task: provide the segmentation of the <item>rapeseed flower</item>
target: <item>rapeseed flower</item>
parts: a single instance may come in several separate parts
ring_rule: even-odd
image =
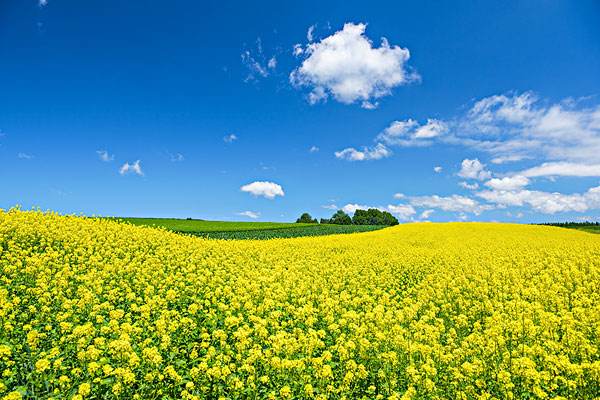
[[[495,224],[409,224],[362,234],[259,241],[222,241],[182,236],[158,229],[131,226],[113,221],[11,210],[0,215],[0,399],[43,398],[220,398],[414,399],[437,398],[474,399],[594,399],[600,391],[600,236],[549,227]]]

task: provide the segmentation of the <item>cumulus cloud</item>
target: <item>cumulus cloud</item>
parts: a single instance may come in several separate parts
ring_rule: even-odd
[[[359,205],[361,204],[350,203],[342,207],[342,210],[348,214],[354,214],[356,210],[360,210],[377,209],[381,211],[386,211],[396,216],[400,220],[407,220],[417,213],[412,205],[408,204],[388,205],[387,207],[375,206]]]
[[[547,214],[551,214],[570,211],[579,212],[583,212],[594,209],[600,209],[600,186],[594,187],[583,193],[566,194],[555,192],[551,193],[549,192],[530,190],[490,190],[477,193],[478,196],[489,202],[497,204],[501,206],[528,206],[536,211]]]
[[[260,196],[269,199],[273,199],[277,196],[281,196],[283,197],[285,193],[280,185],[272,182],[266,181],[257,181],[244,185],[240,189],[241,191],[246,192],[258,197]]]
[[[520,189],[528,185],[530,182],[528,178],[524,176],[520,175],[511,176],[502,178],[494,178],[486,182],[485,185],[495,190],[515,190]]]
[[[436,195],[426,196],[418,196],[410,198],[410,204],[416,207],[432,209],[440,209],[444,211],[455,212],[471,213],[478,215],[484,211],[493,209],[494,207],[490,205],[482,204],[471,198],[454,194],[454,195],[444,197]]]
[[[141,167],[141,160],[137,160],[133,163],[126,162],[120,167],[119,172],[121,175],[132,174],[143,176],[144,174]]]
[[[463,181],[458,183],[458,185],[463,188],[469,190],[475,190],[479,188],[479,184],[476,182],[474,182],[471,184],[467,182]]]
[[[345,213],[350,214],[354,214],[355,211],[359,209],[366,210],[370,208],[375,208],[369,206],[351,203],[345,205],[341,208]]]
[[[387,205],[387,211],[395,215],[398,219],[403,220],[409,220],[412,216],[416,214],[416,211],[412,205],[408,204],[401,204],[397,205]]]
[[[361,151],[354,148],[348,148],[338,151],[334,153],[336,158],[345,160],[350,161],[358,161],[377,160],[388,157],[392,154],[390,150],[384,145],[379,142],[374,148],[364,147]]]
[[[370,39],[365,36],[366,24],[346,23],[342,29],[318,42],[310,43],[303,49],[295,48],[295,54],[305,56],[303,63],[290,74],[290,81],[297,87],[309,87],[311,91],[308,100],[312,103],[326,99],[330,96],[341,103],[348,104],[360,102],[367,108],[373,108],[373,100],[390,94],[392,89],[397,86],[406,84],[417,79],[417,75],[408,71],[405,65],[410,57],[410,50],[395,46],[391,46],[384,37],[379,48],[374,46]],[[312,37],[312,29],[307,36]]]
[[[223,141],[226,143],[231,143],[237,140],[238,138],[235,134],[231,133],[233,134],[229,134],[223,137]]]
[[[483,180],[491,178],[491,173],[485,169],[485,164],[481,163],[478,159],[464,159],[461,164],[461,169],[458,174],[458,176],[468,179]]]
[[[313,146],[310,147],[309,152],[311,153],[315,153],[319,151],[320,150],[319,147],[313,145]]]
[[[527,177],[556,176],[590,177],[600,177],[600,164],[584,164],[568,162],[547,162],[535,167],[530,168],[519,173]]]
[[[410,146],[427,146],[433,143],[431,139],[435,138],[446,132],[448,128],[446,123],[434,119],[430,119],[423,125],[412,119],[400,120],[393,122],[376,137],[376,139],[387,144],[409,147]]]
[[[39,0],[38,3],[39,6],[42,7],[46,6],[48,4],[48,0]]]
[[[237,213],[237,215],[244,216],[252,219],[256,219],[260,217],[260,212],[248,211],[245,211]]]
[[[433,168],[434,172],[437,173],[441,173],[443,170],[444,169],[440,166],[437,166]]]
[[[297,57],[301,56],[304,52],[304,50],[301,44],[295,44],[293,47],[293,54]]]
[[[114,160],[114,155],[109,154],[107,150],[97,150],[96,152],[100,160],[104,162],[109,162]]]
[[[483,152],[491,157],[490,163],[496,165],[527,160],[540,160],[543,164],[519,175],[532,177],[537,176],[598,176],[598,167],[600,163],[600,105],[589,105],[590,99],[566,99],[557,103],[540,100],[536,95],[530,92],[518,94],[507,94],[490,96],[476,101],[465,113],[444,121],[430,118],[424,125],[412,119],[395,120],[375,137],[375,141],[388,146],[419,147],[437,144],[443,145],[462,146]],[[481,180],[489,179],[489,171],[483,170],[477,178],[468,178]],[[325,90],[321,95],[326,96]]]
[[[432,209],[426,209],[428,210],[424,210],[420,215],[420,219],[427,219],[436,211]]]
[[[600,105],[590,106],[583,106],[581,101],[564,100],[558,103],[550,104],[543,102],[531,92],[516,95],[496,95],[479,100],[461,120],[456,129],[457,142],[493,154],[497,163],[520,160],[526,158],[542,158],[557,161],[588,162],[600,162]]]

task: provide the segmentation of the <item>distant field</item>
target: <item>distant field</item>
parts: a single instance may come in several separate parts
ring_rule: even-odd
[[[138,225],[162,227],[173,231],[191,233],[242,231],[259,230],[269,230],[294,227],[297,226],[309,226],[312,224],[279,223],[273,222],[241,222],[219,221],[193,220],[161,218],[116,218],[116,219]]]
[[[289,238],[307,236],[316,236],[336,234],[342,234],[364,232],[372,231],[384,228],[384,226],[360,225],[332,225],[310,224],[302,224],[301,226],[297,226],[283,228],[255,230],[248,230],[228,232],[215,232],[193,233],[196,235],[219,239],[260,239],[283,238]]]
[[[586,226],[584,227],[573,227],[573,229],[577,229],[579,230],[588,232],[593,233],[600,234],[600,226]]]
[[[600,225],[594,223],[590,223],[582,222],[584,223],[569,222],[564,223],[555,223],[541,224],[543,225],[547,225],[561,227],[571,229],[575,229],[591,233],[600,234]]]
[[[127,222],[136,225],[163,227],[174,232],[219,239],[257,239],[288,238],[306,236],[314,236],[351,233],[371,231],[383,228],[383,226],[359,225],[332,225],[266,222],[235,222],[155,218],[115,218],[118,220]]]

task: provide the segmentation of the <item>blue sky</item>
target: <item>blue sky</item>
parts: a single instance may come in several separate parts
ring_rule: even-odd
[[[494,220],[520,222],[597,219],[600,214],[600,8],[598,1],[428,2],[241,2],[36,1],[10,0],[0,3],[0,207],[20,206],[91,215],[186,217],[227,220],[292,220],[305,210],[318,217],[328,217],[337,208],[378,207],[391,211],[402,221]]]

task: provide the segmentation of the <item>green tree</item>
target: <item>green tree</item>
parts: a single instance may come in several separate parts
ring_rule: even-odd
[[[313,219],[311,215],[308,213],[303,213],[296,221],[296,223],[318,223],[317,219]]]
[[[377,209],[371,208],[367,210],[356,210],[352,219],[352,223],[356,225],[385,225],[390,226],[398,224],[398,220],[392,215],[388,212],[379,210]]]
[[[348,225],[352,224],[352,221],[349,215],[347,214],[342,210],[338,210],[332,217],[329,221],[329,223],[333,224]]]

